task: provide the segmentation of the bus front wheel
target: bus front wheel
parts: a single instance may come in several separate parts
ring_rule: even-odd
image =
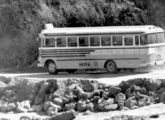
[[[106,62],[105,67],[109,73],[117,73],[118,71],[117,67],[115,62],[111,60],[110,60]]]
[[[58,70],[56,69],[56,65],[53,61],[49,61],[47,65],[47,67],[49,74],[58,74]]]

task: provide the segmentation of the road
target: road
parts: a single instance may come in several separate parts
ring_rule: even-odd
[[[69,74],[64,72],[57,75],[50,75],[47,73],[30,73],[22,74],[24,73],[18,74],[18,73],[16,74],[0,73],[0,76],[13,77],[21,77],[30,79],[39,80],[52,79],[56,79],[60,80],[61,79],[74,78],[85,79],[96,80],[103,83],[107,84],[116,85],[120,83],[121,81],[125,81],[130,79],[139,78],[151,78],[156,79],[154,78],[161,79],[165,79],[165,69],[157,69],[149,72],[147,72],[144,70],[136,71],[133,73],[129,72],[125,72],[123,71],[117,74],[110,74],[106,72],[96,72],[81,73]]]

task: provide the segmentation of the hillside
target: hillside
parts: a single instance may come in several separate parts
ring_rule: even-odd
[[[0,48],[0,67],[6,67],[17,66],[22,67],[27,66],[31,64],[36,60],[38,56],[38,52],[37,48],[38,44],[36,40],[38,34],[43,27],[45,23],[52,23],[56,26],[60,27],[69,26],[67,27],[74,26],[74,27],[81,26],[101,26],[124,25],[131,25],[152,24],[161,26],[165,29],[165,25],[164,21],[165,17],[165,13],[163,12],[165,8],[163,7],[165,3],[163,0],[156,0],[158,1],[152,0],[23,0],[0,0],[0,38],[1,36],[0,43],[1,41]]]

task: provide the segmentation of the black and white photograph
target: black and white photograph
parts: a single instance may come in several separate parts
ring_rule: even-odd
[[[0,0],[0,120],[165,120],[165,6],[165,0]]]

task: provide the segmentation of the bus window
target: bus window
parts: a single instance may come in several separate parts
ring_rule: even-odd
[[[89,46],[88,39],[88,37],[79,37],[79,46],[83,47],[84,46]]]
[[[71,47],[77,47],[77,37],[68,37],[68,46]]]
[[[122,36],[114,36],[112,37],[113,45],[116,46],[122,46],[123,44],[122,40]]]
[[[140,35],[140,45],[144,45],[148,44],[147,36],[146,35],[142,35],[141,37]]]
[[[101,45],[104,46],[111,46],[111,37],[109,36],[101,36]]]
[[[135,36],[135,45],[139,45],[139,36]]]
[[[100,40],[99,36],[94,36],[90,37],[90,46],[100,46]]]
[[[156,34],[148,34],[147,36],[148,44],[158,43],[157,42]]]
[[[45,41],[45,47],[55,47],[55,39],[53,38],[46,38]]]
[[[157,38],[159,43],[165,43],[165,34],[163,33],[157,33]]]
[[[66,47],[66,37],[60,37],[56,38],[57,43],[57,47]]]
[[[124,41],[126,46],[132,46],[133,44],[133,37],[124,37]]]

